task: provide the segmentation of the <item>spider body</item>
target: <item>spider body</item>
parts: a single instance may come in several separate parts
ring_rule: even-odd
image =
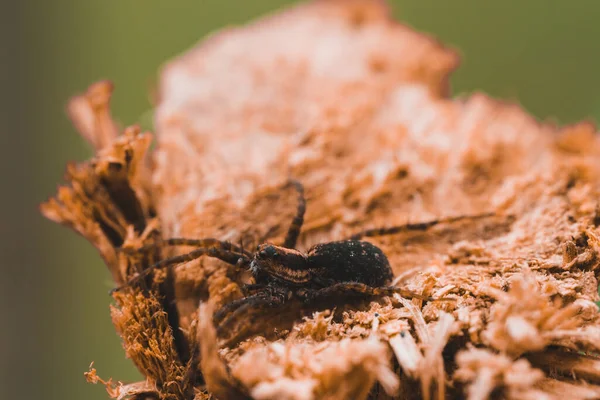
[[[383,251],[369,242],[357,240],[344,240],[314,245],[304,254],[297,250],[269,244],[264,244],[259,246],[250,265],[250,269],[254,276],[257,284],[268,284],[274,281],[281,285],[292,287],[318,288],[344,282],[357,282],[372,286],[382,286],[389,283],[393,276],[391,267]]]
[[[299,300],[301,304],[314,306],[322,302],[347,298],[382,296],[396,293],[425,300],[434,300],[426,296],[408,292],[398,287],[388,286],[393,278],[392,269],[387,257],[379,247],[360,239],[364,237],[387,235],[405,231],[425,230],[434,225],[468,219],[490,217],[490,213],[471,216],[461,216],[421,223],[367,230],[354,234],[348,239],[314,245],[305,253],[295,249],[302,225],[306,207],[303,185],[293,179],[287,183],[293,186],[299,195],[297,211],[282,245],[266,243],[258,246],[256,251],[252,253],[239,246],[213,238],[199,239],[176,238],[165,240],[162,245],[179,246],[192,246],[197,248],[188,253],[164,259],[130,280],[124,287],[136,282],[155,269],[189,261],[205,256],[217,258],[237,268],[249,269],[255,282],[243,286],[245,297],[226,304],[213,315],[218,335],[226,338],[229,343],[246,335],[259,324],[269,309],[277,309],[285,304]]]

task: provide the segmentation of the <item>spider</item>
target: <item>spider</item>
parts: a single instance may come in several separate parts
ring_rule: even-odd
[[[297,211],[287,232],[282,246],[269,243],[260,244],[254,253],[231,243],[212,238],[198,239],[174,238],[165,240],[162,244],[170,246],[193,246],[198,248],[185,254],[167,258],[153,265],[115,290],[119,290],[139,280],[152,270],[190,261],[203,256],[214,257],[239,268],[245,268],[251,272],[254,282],[243,287],[244,297],[226,304],[213,315],[219,338],[231,333],[229,341],[245,336],[256,320],[265,310],[278,308],[293,301],[298,301],[304,306],[312,306],[323,301],[338,300],[342,298],[361,298],[391,295],[395,293],[428,301],[435,299],[406,291],[390,284],[394,276],[389,262],[382,250],[361,238],[393,234],[403,231],[423,231],[437,224],[453,222],[465,219],[477,219],[491,216],[495,213],[453,217],[420,223],[411,223],[399,226],[364,230],[351,236],[347,239],[314,245],[305,253],[295,249],[304,219],[306,204],[302,183],[290,179],[287,184],[294,187],[298,195]]]

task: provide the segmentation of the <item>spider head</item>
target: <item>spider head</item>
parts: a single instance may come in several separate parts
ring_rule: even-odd
[[[311,272],[308,267],[306,256],[299,251],[269,244],[263,244],[258,246],[253,259],[250,265],[251,272],[256,276],[265,274],[281,281],[296,285],[308,282],[311,278]]]

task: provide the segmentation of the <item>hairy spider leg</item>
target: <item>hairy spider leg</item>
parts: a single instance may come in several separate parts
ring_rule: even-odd
[[[165,246],[181,246],[200,247],[219,246],[223,248],[227,248],[232,251],[244,254],[248,257],[252,257],[253,254],[243,248],[243,243],[240,238],[240,245],[238,246],[226,241],[222,241],[212,238],[197,239],[185,238],[171,238],[160,241],[160,245]],[[136,249],[132,248],[118,248],[118,250],[128,254],[139,252],[144,252],[152,249],[157,246],[153,244],[150,244]]]
[[[213,318],[213,323],[218,326],[229,314],[248,302],[249,300],[261,298],[266,298],[269,296],[261,293],[260,293],[234,300],[224,305],[214,313]]]
[[[242,291],[246,296],[250,294],[258,291],[265,288],[266,285],[263,283],[258,284],[254,283],[249,283],[251,284],[246,284],[242,285],[241,289]]]
[[[290,317],[289,310],[282,314],[279,309],[284,307],[285,302],[275,306],[261,306],[256,308],[252,308],[246,311],[246,319],[240,319],[237,324],[233,325],[231,328],[220,331],[217,329],[220,347],[231,347],[248,338],[258,334],[263,334],[270,335],[277,332],[276,326],[282,326],[281,318],[284,316],[288,322]],[[291,313],[299,313],[298,308]],[[289,324],[288,326],[290,329],[293,325]]]
[[[234,302],[236,307],[224,320],[217,324],[217,336],[224,337],[225,332],[230,332],[233,326],[238,331],[228,338],[228,342],[234,340],[245,332],[245,330],[252,328],[257,322],[254,315],[261,315],[262,311],[278,307],[284,304],[285,300],[284,294],[274,294],[266,296],[260,294],[249,297],[243,298]],[[214,316],[221,314],[221,310]],[[228,307],[229,303],[222,308]]]
[[[118,291],[140,280],[149,274],[153,270],[167,267],[171,265],[192,261],[204,255],[219,259],[231,265],[237,266],[240,259],[242,259],[243,264],[249,264],[251,260],[249,256],[243,253],[232,251],[234,249],[238,249],[238,247],[228,242],[224,242],[212,238],[208,239],[202,239],[197,242],[205,241],[205,247],[201,247],[185,254],[167,258],[149,267],[136,276],[130,279],[123,285],[112,290],[111,292]]]
[[[228,314],[247,302],[251,298],[260,297],[267,298],[275,296],[278,294],[281,296],[281,291],[277,291],[265,286],[264,284],[246,284],[242,286],[242,291],[247,294],[242,298],[230,302],[224,305],[214,313],[213,320],[217,326]]]
[[[374,296],[390,296],[397,293],[406,298],[415,298],[427,301],[451,301],[454,299],[440,298],[438,299],[414,293],[401,288],[392,286],[372,287],[363,283],[353,282],[342,282],[321,289],[308,291],[303,294],[305,303],[311,303],[330,298],[347,295],[349,296],[353,295]]]
[[[173,238],[162,241],[162,244],[169,246],[180,246],[201,247],[205,247],[216,246],[228,251],[243,254],[248,257],[252,257],[253,254],[243,248],[243,243],[240,238],[240,246],[234,245],[233,243],[226,241],[221,241],[217,239],[211,238],[198,239],[180,238]]]
[[[410,223],[398,226],[369,229],[351,235],[348,239],[351,240],[358,240],[364,237],[371,237],[395,234],[406,231],[424,231],[438,224],[456,222],[461,220],[474,219],[480,219],[490,217],[496,215],[495,213],[491,212],[487,213],[472,215],[465,215],[445,218],[419,223]]]
[[[293,185],[297,192],[298,196],[297,200],[298,204],[296,214],[289,228],[284,241],[283,247],[291,249],[295,248],[304,220],[304,216],[306,209],[306,201],[304,195],[304,188],[302,184],[297,180],[291,179],[288,184]]]

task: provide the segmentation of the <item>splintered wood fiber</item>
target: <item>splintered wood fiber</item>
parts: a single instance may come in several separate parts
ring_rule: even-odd
[[[361,230],[457,216],[490,213],[489,217],[443,223],[424,231],[400,233],[367,239],[385,252],[396,276],[394,283],[411,293],[450,301],[426,301],[398,295],[326,307],[306,313],[293,306],[252,319],[254,334],[235,343],[221,341],[212,322],[213,311],[241,297],[248,274],[214,258],[204,257],[167,270],[153,271],[116,294],[112,317],[127,354],[147,379],[130,385],[101,380],[92,367],[87,380],[103,383],[113,398],[278,399],[509,399],[600,398],[600,325],[597,305],[600,238],[600,139],[593,125],[586,122],[564,127],[539,122],[518,107],[478,94],[456,100],[448,97],[448,76],[458,65],[458,56],[436,40],[392,20],[383,2],[362,0],[314,0],[243,26],[219,32],[166,65],[159,80],[160,101],[155,112],[155,149],[148,151],[153,136],[132,126],[121,135],[108,110],[113,86],[101,81],[73,100],[68,108],[76,126],[97,151],[93,160],[69,167],[65,184],[41,209],[47,217],[72,228],[95,244],[119,286],[161,259],[190,250],[165,246],[161,238],[219,238],[252,250],[261,242],[281,244],[297,209],[297,193],[284,183],[292,176],[304,185],[308,209],[297,249],[304,251],[314,244],[341,239]]]

